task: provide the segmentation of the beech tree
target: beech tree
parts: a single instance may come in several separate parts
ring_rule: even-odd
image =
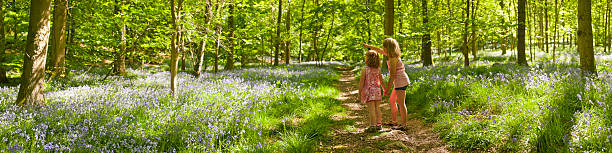
[[[51,66],[52,74],[54,76],[63,76],[65,72],[65,62],[66,40],[66,34],[68,6],[68,0],[54,0],[53,21],[52,31],[51,38],[52,36],[51,42],[52,50],[51,48],[52,55],[51,53],[51,58],[49,58]]]
[[[44,91],[45,61],[46,63],[47,52],[50,30],[51,0],[31,0],[30,15],[28,33],[26,45],[25,55],[23,60],[24,62],[21,79],[21,83],[17,98],[16,103],[23,106],[27,105],[30,106],[40,106],[45,104]]]
[[[596,74],[596,66],[594,60],[593,36],[592,28],[591,9],[591,0],[578,0],[578,29],[577,33],[578,47],[578,51],[580,55],[580,63],[583,74]]]

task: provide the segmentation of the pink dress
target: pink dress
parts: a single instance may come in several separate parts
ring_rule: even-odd
[[[364,103],[372,101],[378,101],[382,100],[381,90],[381,86],[379,78],[380,74],[380,70],[377,68],[371,68],[366,66],[365,70],[364,81],[364,85],[362,90],[363,92],[361,95],[361,102]]]

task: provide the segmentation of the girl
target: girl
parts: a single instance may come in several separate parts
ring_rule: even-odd
[[[386,86],[382,78],[382,75],[379,69],[380,61],[378,54],[376,52],[371,50],[366,53],[365,62],[367,66],[361,70],[361,75],[359,85],[358,87],[359,91],[359,96],[360,100],[363,104],[367,104],[369,115],[369,119],[370,125],[366,131],[369,132],[379,131],[382,127],[382,116],[381,112],[379,108],[382,98],[381,93],[381,88],[383,89],[383,93]]]
[[[391,92],[389,100],[391,106],[392,118],[391,124],[393,125],[397,123],[396,121],[397,111],[397,105],[399,105],[399,109],[401,118],[399,126],[394,126],[394,129],[402,130],[406,130],[407,112],[405,104],[406,89],[410,83],[409,79],[405,71],[404,65],[401,60],[401,51],[399,45],[396,40],[391,38],[386,38],[388,39],[383,40],[383,48],[380,48],[370,45],[364,43],[363,46],[374,50],[379,53],[389,57],[387,63],[390,75],[388,83],[388,88],[385,93],[385,96],[390,94],[387,92]],[[391,93],[392,84],[394,88]]]

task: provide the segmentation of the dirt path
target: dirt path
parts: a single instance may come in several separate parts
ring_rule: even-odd
[[[367,117],[368,113],[366,107],[359,102],[357,97],[358,91],[356,86],[358,82],[351,71],[348,67],[343,67],[338,70],[342,73],[339,84],[336,86],[343,91],[337,100],[343,101],[343,106],[347,108],[347,112],[342,115],[335,115],[332,117],[337,123],[333,130],[330,139],[325,142],[321,142],[319,151],[324,152],[414,152],[451,152],[448,147],[441,141],[437,133],[433,132],[430,126],[423,124],[422,120],[415,117],[410,117],[414,114],[409,114],[408,131],[393,130],[384,125],[381,131],[374,133],[370,133],[364,132],[368,125]],[[389,121],[391,119],[389,103],[386,99],[382,104],[383,122]]]

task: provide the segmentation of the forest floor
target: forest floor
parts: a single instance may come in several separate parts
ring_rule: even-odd
[[[430,125],[425,124],[423,120],[419,118],[417,114],[408,114],[408,131],[393,130],[390,126],[383,126],[382,130],[372,133],[364,132],[368,125],[368,113],[365,105],[361,104],[358,99],[358,90],[356,86],[358,82],[349,67],[340,67],[339,70],[342,74],[338,84],[336,86],[342,91],[338,98],[347,111],[340,115],[335,115],[331,117],[336,123],[330,137],[327,141],[320,143],[319,151],[324,152],[418,152],[454,152],[440,139],[438,134],[433,131]],[[391,121],[390,108],[387,98],[381,104],[381,109],[383,116],[383,122]]]

